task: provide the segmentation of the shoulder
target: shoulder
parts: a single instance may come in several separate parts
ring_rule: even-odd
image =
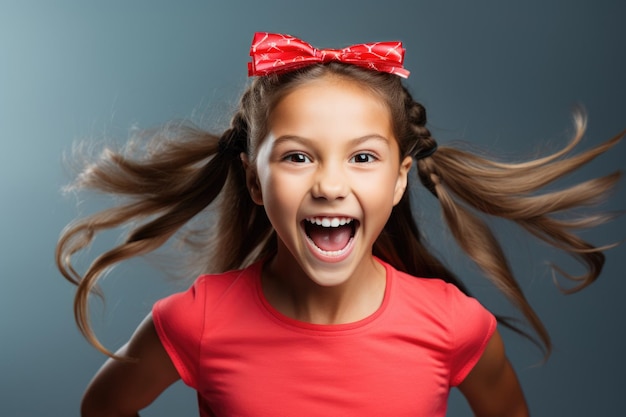
[[[258,273],[259,267],[254,265],[245,269],[217,274],[203,275],[197,278],[187,290],[173,294],[156,302],[152,310],[152,317],[155,329],[161,343],[184,381],[191,386],[196,386],[198,379],[197,370],[198,356],[201,351],[202,340],[206,324],[207,315],[213,311],[220,308],[223,299],[229,294],[236,296],[232,293],[242,294],[242,289],[249,292],[249,288],[254,287],[254,278]]]
[[[449,311],[450,304],[474,300],[472,297],[466,295],[456,286],[438,278],[431,278],[417,277],[401,271],[397,270],[393,266],[386,264],[387,271],[391,278],[391,284],[394,288],[396,293],[405,299],[414,300],[427,307],[432,311],[436,311],[441,310],[445,312]]]
[[[464,340],[482,334],[482,341],[494,332],[496,324],[496,319],[478,300],[465,294],[457,287],[440,279],[416,277],[397,270],[390,265],[386,265],[387,270],[390,275],[395,308],[400,314],[419,317],[442,333],[441,336],[449,341],[453,345],[465,343]]]
[[[414,277],[408,274],[392,269],[395,299],[399,307],[395,307],[398,314],[414,317],[413,322],[420,332],[441,352],[447,352],[447,362],[450,369],[450,384],[455,387],[464,379],[480,358],[496,328],[497,320],[478,300],[465,294],[455,286],[440,279]]]
[[[175,293],[158,301],[154,307],[158,309],[168,307],[172,305],[182,305],[186,308],[196,305],[198,306],[206,304],[212,305],[219,300],[222,296],[236,285],[241,284],[252,283],[254,278],[260,273],[260,265],[254,264],[244,269],[228,271],[216,274],[206,274],[198,276],[190,287],[183,291]]]
[[[260,266],[255,264],[247,268],[240,270],[235,270],[217,274],[208,274],[199,276],[188,289],[171,295],[157,301],[152,308],[153,319],[159,333],[180,333],[195,334],[201,331],[204,319],[208,309],[217,308],[226,294],[241,288],[249,288],[254,286],[254,279],[260,272]]]

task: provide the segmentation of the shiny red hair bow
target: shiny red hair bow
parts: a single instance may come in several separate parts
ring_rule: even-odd
[[[258,32],[254,36],[250,51],[252,62],[248,62],[248,76],[259,76],[290,71],[318,63],[330,62],[334,60],[378,71],[394,74],[405,78],[409,76],[409,71],[403,68],[404,50],[401,42],[379,42],[368,44],[359,44],[340,49],[317,49],[305,42],[289,35]]]

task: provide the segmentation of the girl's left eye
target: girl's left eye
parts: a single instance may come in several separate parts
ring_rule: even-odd
[[[360,153],[353,156],[350,161],[356,163],[364,163],[373,162],[377,159],[374,155],[367,153]]]

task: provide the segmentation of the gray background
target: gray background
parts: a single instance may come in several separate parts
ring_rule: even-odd
[[[626,128],[624,97],[626,93],[626,37],[623,24],[625,1],[357,1],[146,1],[4,1],[0,1],[0,255],[2,285],[0,289],[0,416],[75,416],[82,390],[104,359],[79,336],[72,318],[73,287],[62,279],[53,265],[53,249],[60,230],[79,212],[88,213],[101,206],[103,199],[64,197],[58,190],[70,179],[62,164],[62,154],[70,150],[73,142],[84,137],[124,139],[132,126],[146,128],[177,118],[222,122],[244,87],[249,44],[254,30],[265,30],[293,34],[323,48],[380,40],[403,40],[407,49],[406,67],[413,72],[407,84],[429,110],[431,130],[442,143],[463,139],[507,156],[519,152],[530,157],[543,145],[553,149],[569,137],[573,105],[583,103],[589,115],[588,137],[581,147],[588,148]],[[605,274],[585,292],[565,297],[553,285],[545,261],[552,258],[577,273],[576,264],[552,250],[531,241],[513,227],[496,222],[521,282],[554,338],[555,354],[541,366],[541,354],[528,342],[505,331],[507,346],[535,416],[621,415],[626,365],[622,355],[626,348],[623,319],[626,314],[624,271],[626,253],[623,246],[609,251]],[[116,269],[105,281],[106,310],[96,303],[93,324],[105,344],[113,349],[123,343],[156,299],[180,288],[147,262],[132,261]],[[475,270],[455,249],[440,229],[436,204],[418,189],[419,215],[441,253],[470,284],[483,303],[498,311],[508,311]],[[196,415],[195,394],[179,383],[142,414],[146,416]],[[626,148],[622,144],[561,184],[622,168]],[[599,245],[624,238],[625,218],[583,235]],[[451,398],[449,415],[469,415],[462,397],[455,393]],[[605,209],[624,209],[626,195],[623,184]],[[118,239],[109,233],[97,242],[92,254]]]

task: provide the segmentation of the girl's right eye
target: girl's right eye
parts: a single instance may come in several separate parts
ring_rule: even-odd
[[[302,153],[293,153],[284,157],[284,160],[288,162],[297,163],[307,163],[311,162],[310,158],[304,154]]]

